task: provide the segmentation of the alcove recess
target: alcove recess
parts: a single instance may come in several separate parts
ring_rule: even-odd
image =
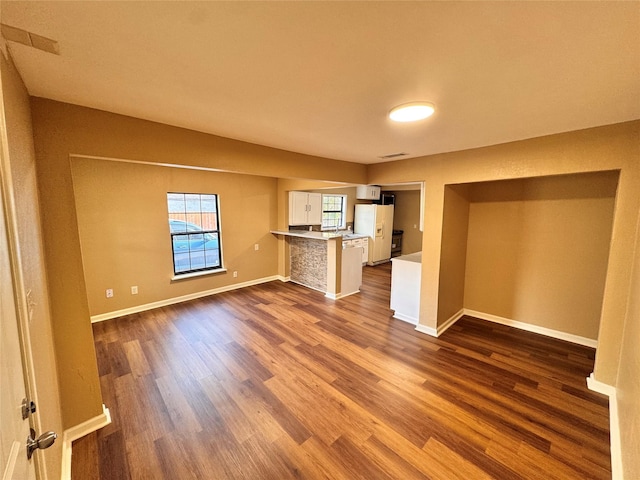
[[[450,185],[445,186],[438,306],[438,325],[442,324],[462,309],[466,312],[507,323],[519,322],[583,339],[585,344],[595,344],[597,340],[607,267],[619,171],[605,171],[591,173]]]

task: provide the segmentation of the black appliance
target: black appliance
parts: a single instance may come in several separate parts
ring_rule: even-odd
[[[395,195],[391,193],[386,193],[382,192],[379,199],[373,201],[374,204],[385,205],[394,205],[395,203]]]
[[[402,244],[403,230],[395,230],[394,228],[392,235],[391,256],[394,257],[402,255]]]

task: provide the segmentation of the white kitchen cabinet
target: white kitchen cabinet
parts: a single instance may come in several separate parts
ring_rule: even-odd
[[[381,189],[379,186],[367,185],[361,185],[356,187],[356,199],[373,200],[379,200],[380,196]]]
[[[362,248],[362,263],[364,264],[368,262],[368,257],[369,239],[365,237],[365,238],[353,239],[354,246]]]
[[[322,195],[319,193],[314,193],[295,191],[289,192],[289,225],[320,225],[322,222]]]

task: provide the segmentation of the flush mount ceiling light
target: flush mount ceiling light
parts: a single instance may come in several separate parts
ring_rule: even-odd
[[[432,103],[426,102],[413,102],[400,105],[392,109],[389,114],[390,119],[396,122],[412,122],[424,119],[432,115],[435,111],[435,107]]]

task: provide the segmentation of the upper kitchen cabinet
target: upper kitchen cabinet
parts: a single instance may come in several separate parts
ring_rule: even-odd
[[[380,197],[381,188],[379,186],[367,185],[360,185],[362,186],[357,186],[356,191],[356,198],[364,200],[378,200]]]
[[[318,193],[312,193],[296,191],[289,192],[289,225],[320,225],[322,222],[322,194]]]

